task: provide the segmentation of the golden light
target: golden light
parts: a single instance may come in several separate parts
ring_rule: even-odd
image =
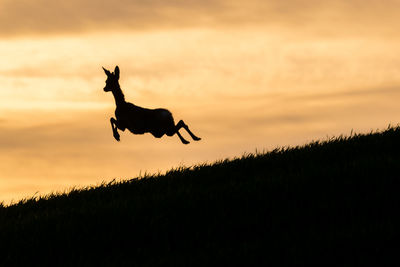
[[[361,8],[343,1],[327,6],[316,1],[293,1],[292,6],[276,1],[218,1],[219,5],[194,1],[198,12],[192,10],[182,2],[181,6],[158,3],[153,14],[146,16],[144,10],[151,10],[145,4],[133,1],[123,10],[102,2],[104,7],[98,5],[93,9],[110,20],[97,19],[88,14],[89,5],[75,0],[64,6],[56,1],[49,7],[61,9],[58,19],[39,6],[30,30],[22,23],[29,18],[20,16],[12,31],[4,26],[0,46],[0,188],[1,200],[8,202],[13,199],[67,189],[73,186],[91,185],[117,178],[131,178],[145,172],[162,172],[174,167],[214,161],[222,158],[239,156],[243,153],[289,145],[297,145],[328,136],[385,128],[389,123],[396,124],[400,119],[400,108],[398,104],[400,84],[400,64],[399,41],[390,30],[398,27],[398,20],[391,10],[399,4],[389,0],[383,7],[376,1],[370,1]],[[203,140],[183,146],[177,137],[156,139],[149,135],[137,136],[124,131],[118,144],[113,138],[109,120],[115,109],[112,94],[103,92],[105,77],[101,67],[113,68],[118,64],[121,70],[120,84],[128,101],[149,108],[165,107],[171,110],[176,120],[184,119]],[[10,11],[0,21],[8,22],[20,15],[12,1],[1,1]],[[70,25],[66,22],[74,7],[82,7]],[[122,15],[120,19],[110,18],[107,7]],[[387,11],[385,19],[375,18],[373,10],[381,14]],[[131,19],[130,12],[136,12],[136,19]],[[362,28],[362,24],[368,26],[369,32]],[[31,5],[27,0],[25,8]]]

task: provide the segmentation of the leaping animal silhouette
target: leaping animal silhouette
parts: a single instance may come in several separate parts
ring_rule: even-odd
[[[117,65],[113,73],[103,67],[103,69],[107,76],[104,89],[105,93],[111,91],[115,99],[116,106],[115,115],[116,119],[111,116],[110,120],[114,138],[118,141],[120,141],[120,136],[117,129],[123,131],[127,129],[134,134],[143,134],[148,132],[157,138],[161,138],[165,133],[168,137],[177,134],[183,144],[188,144],[190,141],[185,140],[179,132],[182,127],[187,131],[193,140],[198,141],[202,138],[197,137],[190,131],[188,126],[181,120],[175,125],[173,117],[170,111],[162,108],[154,109],[149,109],[140,107],[125,101],[125,98],[119,84],[120,71]]]

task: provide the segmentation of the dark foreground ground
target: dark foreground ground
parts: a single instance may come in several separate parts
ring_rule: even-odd
[[[0,266],[20,265],[121,266],[212,266],[244,266],[310,264],[346,266],[368,264],[399,263],[400,247],[400,127],[377,133],[336,138],[326,142],[316,142],[303,147],[276,150],[262,155],[249,155],[238,159],[185,169],[173,170],[164,175],[107,184],[92,189],[74,190],[67,194],[27,200],[8,207],[0,207]]]

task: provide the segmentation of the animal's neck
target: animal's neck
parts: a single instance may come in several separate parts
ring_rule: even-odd
[[[119,85],[117,86],[119,87],[117,87],[113,90],[112,91],[117,106],[125,103],[125,100],[124,95]]]

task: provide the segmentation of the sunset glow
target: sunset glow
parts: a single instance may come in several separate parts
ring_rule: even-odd
[[[329,136],[382,129],[400,121],[400,40],[396,31],[400,24],[399,1],[356,0],[352,1],[260,1],[219,0],[215,1],[148,1],[56,1],[0,0],[0,200],[6,203],[35,195],[67,190],[72,187],[94,185],[114,179],[129,179],[144,173],[164,172],[175,167],[193,165],[241,155],[245,153],[272,149],[280,146],[299,145]],[[112,94],[102,91],[106,77],[101,67],[112,69],[117,65],[121,68],[120,84],[127,101],[148,108],[166,107],[173,113],[176,121],[183,119],[202,140],[184,146],[176,136],[157,139],[150,135],[133,135],[126,131],[121,134],[121,143],[114,140],[109,120],[116,107]]]

